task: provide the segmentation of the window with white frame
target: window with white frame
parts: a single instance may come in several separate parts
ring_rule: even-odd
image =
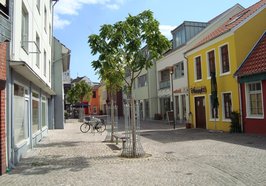
[[[174,75],[175,79],[176,79],[180,78],[184,76],[184,65],[183,61],[178,63],[175,65],[174,71]]]
[[[39,13],[40,13],[40,0],[36,0],[36,6]]]
[[[210,105],[209,103],[210,108],[209,106],[210,110],[210,119],[218,119],[218,107],[214,109],[213,108],[213,100],[211,95],[209,95],[209,98],[210,102],[209,100]]]
[[[28,48],[29,32],[29,19],[28,12],[24,4],[22,6],[22,14],[21,31],[21,47],[27,52],[28,52]]]
[[[45,127],[47,124],[47,101],[45,96],[42,96],[42,127]]]
[[[32,132],[34,133],[38,131],[39,129],[39,111],[40,113],[39,109],[40,111],[39,106],[39,94],[34,92],[32,94]]]
[[[228,45],[226,45],[228,44],[224,45],[221,47],[220,48],[220,56],[221,70],[221,74],[223,74],[229,72],[230,70],[229,54]]]
[[[14,127],[14,138],[15,144],[16,144],[23,140],[28,138],[29,135],[28,130],[27,119],[27,115],[24,113],[27,113],[27,106],[25,100],[25,88],[22,86],[18,84],[14,83],[14,94],[13,101],[15,106],[13,111],[14,115],[13,117]]]
[[[44,55],[43,68],[43,75],[46,76],[46,64],[47,66],[46,62],[47,56],[46,57],[46,52],[44,49]]]
[[[230,120],[232,109],[232,96],[230,92],[226,92],[228,93],[222,93],[222,97],[223,109],[223,119],[226,120]]]
[[[247,116],[250,117],[263,117],[263,106],[262,93],[262,89],[261,82],[253,82],[251,83],[247,83],[246,86],[246,94],[247,108],[246,106],[247,112]]]
[[[138,88],[143,87],[147,85],[147,74],[145,74],[143,75],[138,77]]]
[[[36,62],[35,63],[38,68],[40,67],[40,52],[39,54],[40,48],[40,38],[37,32],[36,34],[36,44],[38,48],[36,55]]]
[[[51,61],[49,59],[48,70],[48,74],[49,82],[51,82]]]
[[[45,6],[44,9],[44,29],[47,33],[47,10]]]
[[[214,72],[215,74],[215,68],[216,70],[215,63],[215,53],[213,49],[211,52],[210,50],[207,54],[207,60],[208,74],[209,78],[211,76],[211,72]]]
[[[199,56],[195,58],[195,80],[201,80],[202,78],[202,74],[201,61],[201,57]]]

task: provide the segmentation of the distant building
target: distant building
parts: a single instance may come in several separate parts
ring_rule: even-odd
[[[54,129],[63,129],[64,127],[64,122],[65,98],[65,94],[64,92],[66,88],[70,83],[69,69],[70,63],[70,50],[57,39],[54,36],[53,40],[52,59],[52,82],[52,87],[56,94],[54,97],[54,108],[52,113],[51,111],[51,115],[55,115],[54,116],[50,118],[54,118],[54,122],[51,120],[49,123],[49,128]]]

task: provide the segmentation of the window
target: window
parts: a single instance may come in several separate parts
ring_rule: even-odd
[[[180,78],[184,76],[184,65],[183,61],[181,62],[180,62],[175,65],[174,72],[174,77],[177,78],[175,79]]]
[[[47,33],[47,10],[45,6],[44,9],[44,29]]]
[[[28,19],[29,19],[28,17],[28,13],[25,6],[23,4],[22,6],[22,17],[21,32],[21,46],[27,53],[28,51],[28,45],[29,31],[28,24],[29,26],[28,22],[29,24]]]
[[[39,129],[39,95],[38,93],[34,93],[33,91],[32,96],[32,132],[34,133],[38,131]]]
[[[161,82],[159,84],[159,88],[161,89],[170,88],[170,71],[168,70],[164,70],[160,72],[161,76]]]
[[[138,78],[138,85],[139,89],[141,87],[143,87],[147,85],[147,75],[146,74],[139,77]]]
[[[211,72],[214,72],[215,74],[215,68],[216,70],[215,65],[215,53],[213,49],[212,51],[211,51],[207,53],[208,67],[208,76],[210,77],[211,76]]]
[[[36,32],[36,44],[38,48],[36,55],[36,63],[35,63],[38,68],[40,65],[40,55],[39,50],[40,52],[39,48],[40,50],[40,38],[38,34]]]
[[[223,119],[227,120],[230,119],[232,110],[232,104],[231,93],[224,93],[222,94],[223,102]]]
[[[51,69],[50,71],[51,67],[51,61],[49,60],[48,72],[49,82],[51,82]]]
[[[210,105],[210,119],[216,119],[214,118],[218,119],[218,108],[213,109],[213,102],[212,97],[213,96],[209,95]]]
[[[47,124],[47,104],[46,97],[42,96],[42,127],[45,127]]]
[[[50,24],[49,26],[49,43],[51,46],[52,34],[52,29]]]
[[[27,113],[27,106],[25,100],[25,88],[15,83],[14,86],[14,104],[15,106],[13,111],[14,115],[14,136],[15,144],[16,144],[21,141],[28,138],[29,135],[28,130],[27,119],[27,115],[24,113]]]
[[[93,98],[96,98],[96,91],[93,91]]]
[[[195,58],[195,70],[196,78],[195,76],[196,80],[201,80],[202,78],[201,62],[201,57],[199,56]]]
[[[40,12],[40,0],[36,0],[36,6],[38,10],[39,14]]]
[[[262,91],[262,87],[260,82],[252,82],[254,83],[250,83],[246,84],[246,90],[247,110],[247,116],[252,117],[263,117],[263,108]]]
[[[97,106],[93,106],[93,114],[97,114]]]
[[[46,76],[46,59],[47,59],[46,55],[46,51],[44,49],[44,55],[43,68],[43,75]]]
[[[0,0],[0,11],[1,9],[0,14],[2,15],[7,18],[8,18],[9,12],[9,0]]]
[[[221,58],[221,73],[223,73],[221,74],[226,73],[230,71],[229,62],[229,56],[228,49],[228,45],[225,45],[220,48]]]

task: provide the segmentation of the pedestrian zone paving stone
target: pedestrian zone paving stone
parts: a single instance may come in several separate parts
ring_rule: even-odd
[[[124,158],[120,156],[122,146],[121,141],[116,147],[115,143],[105,142],[106,132],[102,134],[94,133],[80,133],[79,128],[81,123],[76,122],[67,122],[64,130],[50,130],[48,136],[43,139],[33,150],[29,151],[19,164],[10,173],[0,176],[0,185],[6,186],[13,185],[17,186],[46,185],[52,186],[69,185],[135,185],[198,185],[244,185],[249,186],[251,185],[266,186],[266,137],[241,134],[211,133],[206,130],[194,129],[186,129],[182,126],[178,126],[175,130],[169,125],[163,122],[153,121],[142,122],[141,127],[141,142],[147,155],[141,158]],[[119,128],[123,128],[123,122],[121,122]]]

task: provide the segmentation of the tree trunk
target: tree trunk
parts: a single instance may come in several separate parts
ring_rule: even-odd
[[[136,157],[136,127],[135,112],[135,104],[134,99],[131,93],[130,103],[131,101],[131,123],[132,133],[132,137],[133,157]]]
[[[114,140],[114,135],[113,137],[114,133],[114,125],[115,121],[114,110],[114,106],[113,93],[111,93],[111,142],[115,141]]]

